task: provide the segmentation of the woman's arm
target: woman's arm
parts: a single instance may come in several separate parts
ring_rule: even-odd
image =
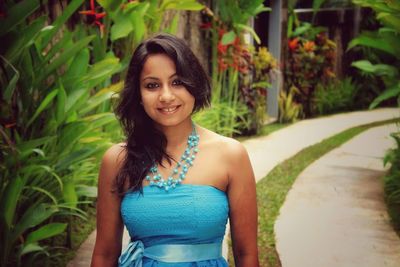
[[[228,171],[229,183],[227,191],[229,200],[230,210],[230,223],[234,257],[236,267],[246,267],[250,266],[255,267],[259,266],[258,256],[257,235],[257,209],[256,192],[255,179],[251,164],[246,150],[243,145],[236,141],[230,141],[229,147],[226,151],[229,159]]]
[[[116,192],[112,191],[115,187],[115,179],[121,163],[122,155],[122,149],[121,145],[115,145],[106,151],[103,157],[99,174],[97,206],[97,233],[95,246],[92,257],[91,267],[115,267],[118,263],[118,258],[121,252],[123,227],[123,224],[120,213],[120,198]]]

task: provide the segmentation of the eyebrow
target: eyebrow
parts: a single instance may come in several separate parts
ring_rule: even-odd
[[[142,81],[144,81],[148,79],[157,80],[161,80],[159,78],[151,76],[148,76],[142,79]],[[179,76],[175,73],[171,75],[168,79],[170,79],[175,76]]]

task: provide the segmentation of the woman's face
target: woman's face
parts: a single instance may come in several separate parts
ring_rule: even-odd
[[[142,104],[145,111],[150,118],[158,125],[164,127],[175,126],[180,124],[189,120],[194,107],[195,99],[183,85],[176,73],[176,68],[174,63],[166,54],[153,54],[148,57],[144,64],[140,77],[140,89]]]

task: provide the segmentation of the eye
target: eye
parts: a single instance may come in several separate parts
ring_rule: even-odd
[[[177,79],[175,79],[174,81],[173,79],[172,85],[175,86],[183,86],[183,82],[181,80]]]
[[[146,85],[144,87],[148,89],[154,89],[158,87],[159,87],[158,83],[151,82],[151,83],[144,84]]]

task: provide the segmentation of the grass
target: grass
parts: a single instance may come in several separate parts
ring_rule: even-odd
[[[399,118],[380,122],[368,124],[352,128],[324,140],[299,152],[295,155],[277,166],[265,177],[257,184],[258,216],[259,223],[258,228],[258,245],[260,262],[260,266],[277,267],[281,266],[275,246],[274,224],[279,214],[280,207],[283,205],[287,194],[295,180],[303,170],[313,162],[328,152],[349,140],[353,137],[370,128],[392,123],[399,122]],[[230,266],[234,266],[233,260],[232,250],[230,246],[230,250],[229,260]]]

